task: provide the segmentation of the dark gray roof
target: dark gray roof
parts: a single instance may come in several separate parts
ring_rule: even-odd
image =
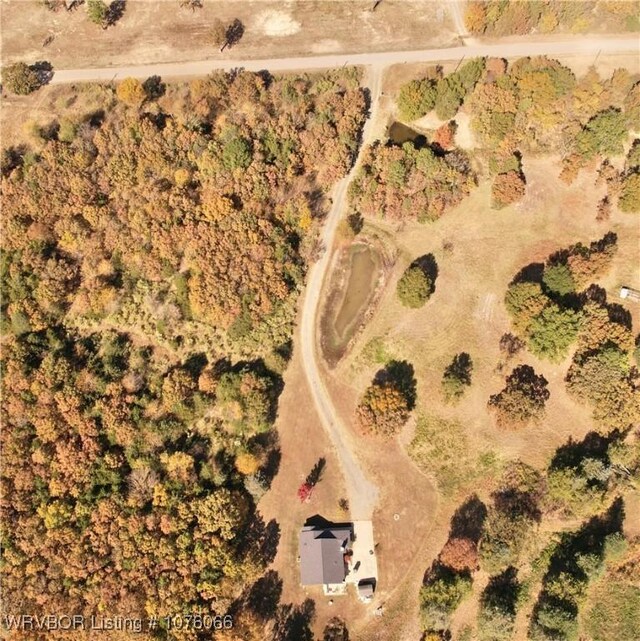
[[[299,539],[300,543],[300,559],[301,581],[302,585],[333,584],[342,583],[346,576],[346,569],[344,559],[344,552],[352,537],[352,531],[350,527],[323,527],[306,526],[301,530]]]

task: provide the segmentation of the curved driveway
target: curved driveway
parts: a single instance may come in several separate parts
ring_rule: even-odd
[[[329,68],[350,65],[361,65],[367,67],[364,84],[370,90],[371,104],[370,113],[364,127],[361,151],[372,141],[372,125],[379,106],[380,86],[384,68],[398,63],[421,63],[454,60],[479,56],[515,57],[539,55],[586,55],[632,53],[640,53],[640,44],[637,37],[612,38],[575,38],[557,41],[550,40],[540,41],[522,40],[514,43],[484,44],[468,41],[468,45],[442,49],[330,55],[254,60],[221,59],[105,68],[62,70],[55,71],[51,84],[114,80],[129,77],[146,78],[153,75],[169,78],[205,75],[213,71],[241,68],[251,71],[268,70],[272,72]],[[333,203],[322,232],[322,241],[325,249],[320,259],[310,268],[301,315],[301,351],[304,367],[319,416],[336,449],[343,471],[351,509],[351,516],[354,520],[371,518],[378,496],[378,488],[364,475],[357,458],[357,445],[341,421],[322,378],[317,355],[317,324],[322,287],[330,264],[336,228],[346,206],[347,189],[357,170],[360,156],[349,174],[336,185],[333,192]],[[459,5],[455,5],[454,17],[461,36],[464,30]]]
[[[361,153],[371,141],[372,126],[379,103],[382,69],[378,67],[373,67],[368,70],[368,76],[363,83],[370,93],[370,112],[363,130],[362,143],[358,158],[348,175],[337,184],[332,194],[333,204],[327,216],[321,237],[324,249],[321,258],[310,268],[303,304],[300,330],[301,338],[301,349],[303,364],[319,416],[335,447],[342,467],[350,506],[351,518],[355,520],[371,519],[378,494],[377,488],[365,476],[357,459],[357,447],[348,431],[342,423],[322,379],[317,356],[317,321],[319,317],[319,306],[323,283],[330,263],[336,228],[346,206],[347,187],[357,171]]]

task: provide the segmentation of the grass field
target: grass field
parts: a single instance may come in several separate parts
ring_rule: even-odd
[[[443,3],[430,0],[386,0],[372,13],[373,0],[307,0],[292,2],[261,0],[228,2],[204,0],[202,8],[194,11],[179,7],[179,0],[128,0],[124,14],[114,27],[104,30],[88,21],[84,7],[71,11],[50,12],[38,0],[2,0],[3,36],[2,61],[24,60],[30,63],[46,58],[57,68],[71,68],[221,58],[264,58],[329,53],[436,47],[451,44],[455,39],[453,23]],[[222,54],[210,42],[209,32],[215,17],[227,23],[239,18],[246,30],[239,44]]]

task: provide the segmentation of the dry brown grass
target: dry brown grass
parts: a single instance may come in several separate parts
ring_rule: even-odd
[[[595,172],[583,173],[570,188],[558,180],[558,158],[524,158],[524,170],[528,181],[527,196],[520,205],[497,212],[489,208],[489,184],[485,181],[473,195],[433,224],[408,223],[398,230],[380,221],[368,221],[399,249],[399,257],[375,314],[350,353],[333,372],[335,394],[339,398],[343,416],[349,417],[360,394],[380,366],[362,354],[368,342],[382,336],[388,352],[395,358],[408,360],[414,365],[418,382],[418,412],[425,412],[460,422],[464,427],[470,453],[493,451],[501,462],[518,458],[539,468],[545,467],[556,448],[570,437],[578,440],[594,427],[589,410],[568,396],[563,381],[570,359],[557,365],[542,361],[523,351],[498,373],[496,368],[503,358],[498,347],[500,336],[512,328],[502,301],[509,282],[521,268],[531,262],[544,260],[552,251],[579,241],[590,242],[610,230],[617,232],[620,246],[611,269],[599,282],[617,302],[617,289],[622,282],[630,282],[638,261],[639,232],[636,218],[616,211],[606,223],[595,222],[595,204],[602,193],[593,187]],[[429,532],[414,558],[406,559],[385,548],[379,557],[383,566],[389,553],[398,577],[400,564],[406,563],[404,585],[396,584],[387,601],[392,612],[402,603],[403,619],[409,627],[417,617],[417,598],[422,575],[444,543],[452,511],[460,501],[460,494],[447,498],[439,496],[435,510],[432,496],[420,506],[419,490],[414,487],[415,508],[428,515]],[[489,396],[502,388],[505,374],[522,361],[531,365],[548,379],[551,392],[545,419],[537,426],[507,433],[496,428],[486,406]],[[440,268],[435,293],[422,309],[408,310],[400,305],[395,294],[395,283],[412,259],[433,252]],[[453,355],[461,351],[470,352],[474,365],[472,386],[457,406],[444,405],[440,390],[441,374]],[[412,425],[399,438],[402,450],[395,443],[378,449],[378,457],[371,461],[372,467],[392,468],[396,456],[396,476],[382,479],[385,494],[399,496],[405,486],[397,476],[414,475],[403,450],[411,439]],[[387,621],[371,620],[362,638],[404,639],[401,629]],[[470,622],[475,607],[471,602],[456,619],[456,628]],[[391,523],[379,519],[376,536],[385,537]],[[484,482],[475,480],[473,489],[483,494]],[[416,536],[411,523],[405,541]]]
[[[372,13],[373,0],[302,0],[284,3],[273,0],[244,0],[231,2],[204,0],[202,9],[194,11],[180,9],[178,0],[128,0],[124,15],[114,27],[104,30],[88,21],[83,6],[72,12],[50,12],[35,0],[3,0],[3,61],[25,60],[30,63],[42,59],[48,60],[57,68],[69,68],[179,61],[210,58],[270,58],[325,53],[341,53],[450,46],[455,40],[454,27],[443,3],[430,0],[386,0]],[[209,31],[215,17],[227,23],[238,17],[245,26],[244,36],[236,47],[222,54],[210,42]],[[54,35],[52,43],[43,47],[44,40]]]

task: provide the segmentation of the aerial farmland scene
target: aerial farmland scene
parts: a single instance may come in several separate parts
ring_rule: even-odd
[[[16,641],[640,641],[640,0],[0,0],[0,310],[0,639]]]

